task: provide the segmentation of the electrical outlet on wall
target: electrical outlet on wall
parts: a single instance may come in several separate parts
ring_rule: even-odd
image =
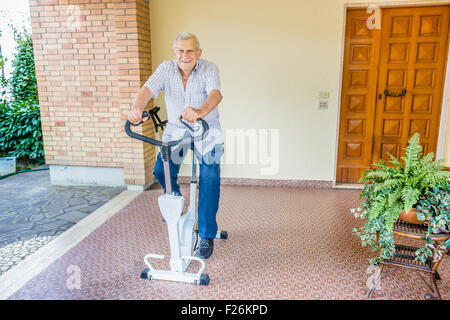
[[[327,109],[328,107],[328,100],[319,100],[319,109]]]

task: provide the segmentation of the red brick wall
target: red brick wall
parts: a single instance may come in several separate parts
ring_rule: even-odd
[[[125,184],[143,185],[151,181],[155,155],[154,148],[131,139],[124,133],[123,126],[128,112],[133,104],[136,93],[151,74],[151,53],[149,0],[30,0],[33,40],[46,162],[47,164],[101,167],[124,167]],[[145,134],[150,136],[154,134],[153,128],[148,121],[143,128]]]

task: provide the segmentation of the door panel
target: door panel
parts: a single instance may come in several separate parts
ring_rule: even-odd
[[[339,135],[337,181],[344,182],[357,181],[363,170],[370,165],[372,149],[373,117],[375,107],[377,72],[380,35],[379,30],[367,28],[367,20],[369,16],[365,10],[348,10],[347,15],[347,20],[344,55],[344,65],[341,102],[340,131]]]
[[[434,7],[419,7],[382,9],[382,20],[381,29],[370,30],[361,21],[369,16],[365,10],[348,10],[347,18],[340,120],[337,173],[336,179],[337,183],[357,183],[362,172],[380,159],[389,159],[388,152],[397,157],[403,156],[409,137],[416,132],[421,133],[421,142],[424,147],[424,154],[436,151],[438,134],[440,113],[447,55],[447,43],[449,24],[449,6],[438,6]]]
[[[372,162],[376,162],[380,159],[389,159],[387,152],[398,158],[403,156],[409,139],[415,132],[419,132],[421,136],[421,142],[424,148],[424,154],[436,151],[443,86],[447,52],[449,9],[445,7],[431,7],[383,9],[382,21],[381,46],[379,65],[378,95],[375,113],[374,140],[372,155]],[[385,89],[388,94],[400,94],[400,96],[389,96],[385,94]],[[406,90],[406,94],[402,95],[402,90]]]

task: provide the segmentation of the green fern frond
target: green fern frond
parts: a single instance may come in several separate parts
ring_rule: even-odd
[[[373,181],[377,182],[383,181],[384,178],[380,176],[382,176],[386,174],[383,172],[378,172],[370,170],[367,170],[362,176],[359,181],[360,182],[368,182]]]
[[[423,187],[436,185],[440,183],[445,182],[450,180],[450,171],[431,171],[433,172],[428,172],[425,176],[422,181],[423,185]]]
[[[379,168],[375,170],[383,170],[391,172],[396,172],[396,170],[388,165],[382,160],[379,160],[379,162],[375,164],[375,165]]]
[[[386,228],[388,231],[392,231],[394,225],[398,218],[400,213],[402,210],[401,206],[399,203],[396,203],[385,210],[383,213],[383,215],[385,222]]]
[[[427,166],[428,164],[433,162],[434,154],[435,153],[431,152],[426,155],[420,160],[420,164],[423,166]],[[437,161],[439,161],[438,159]]]
[[[426,165],[426,170],[433,171],[443,171],[444,168],[443,163],[446,160],[442,159],[438,159]]]
[[[369,215],[369,219],[372,220],[379,216],[385,209],[387,201],[386,197],[382,195],[378,195],[375,199],[375,201]]]
[[[442,171],[444,167],[442,163],[446,160],[442,159],[440,159],[433,161],[432,160],[433,156],[434,158],[434,153],[429,153],[421,159],[420,163],[417,167],[418,170],[425,171]]]
[[[390,162],[396,166],[397,168],[402,169],[403,166],[402,165],[400,161],[391,154],[388,152],[387,151],[388,156],[392,159],[391,160]]]
[[[397,172],[393,168],[383,165],[376,169],[366,170],[361,179],[359,180],[368,181],[383,182],[390,179],[394,177]]]
[[[408,211],[418,202],[420,194],[422,193],[420,192],[421,191],[408,186],[403,189],[402,190],[402,196],[401,196],[404,206],[404,211]]]
[[[391,206],[400,199],[401,199],[402,195],[402,190],[400,189],[396,189],[395,191],[389,194],[388,199],[388,206]]]
[[[390,178],[381,183],[378,184],[374,189],[375,192],[377,192],[383,189],[388,189],[393,190],[402,186],[402,182],[397,179],[393,178]]]
[[[404,166],[405,174],[408,174],[411,168],[416,166],[419,161],[420,161],[422,154],[423,147],[420,144],[420,137],[419,133],[416,132],[409,140],[406,149],[405,156],[401,158],[404,160],[405,164]]]

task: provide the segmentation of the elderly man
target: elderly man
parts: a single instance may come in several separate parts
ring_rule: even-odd
[[[170,141],[180,137],[178,136],[187,129],[179,121],[180,116],[190,122],[194,122],[199,118],[203,118],[210,127],[209,134],[206,140],[197,145],[196,156],[200,164],[198,218],[198,225],[200,240],[198,252],[199,257],[205,259],[209,258],[213,251],[214,239],[217,233],[216,213],[218,209],[220,193],[220,159],[223,153],[223,141],[217,106],[222,99],[218,67],[213,63],[200,58],[202,53],[197,36],[184,32],[177,35],[174,43],[173,54],[175,59],[161,63],[142,88],[138,91],[136,99],[128,118],[131,123],[142,121],[142,113],[146,105],[151,98],[156,98],[160,92],[164,91],[168,117],[168,123],[163,135],[163,141]],[[175,194],[181,195],[177,179],[182,159],[187,154],[183,148],[177,152],[171,151],[175,156],[170,163],[172,189]],[[155,165],[154,174],[156,179],[165,190],[164,172],[160,152]]]

